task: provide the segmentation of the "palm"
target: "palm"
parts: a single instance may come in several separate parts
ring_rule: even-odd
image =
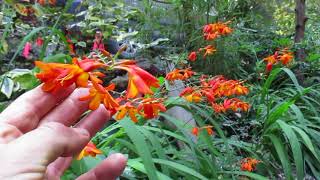
[[[87,93],[88,89],[78,89],[74,91],[74,87],[71,87],[66,90],[54,93],[54,94],[44,93],[39,87],[23,95],[11,104],[0,116],[0,126],[4,126],[6,128],[0,128],[0,145],[5,144],[13,144],[17,142],[27,134],[32,134],[33,130],[53,122],[61,124],[61,126],[73,126],[88,130],[91,137],[110,119],[110,114],[102,107],[91,113],[78,122],[79,117],[86,111],[88,110],[88,102],[84,101],[78,101],[79,97]],[[55,157],[52,160],[45,155],[41,156],[41,151],[34,155],[33,152],[27,152],[29,147],[20,152],[21,156],[22,157],[26,156],[27,159],[30,155],[32,163],[29,162],[25,165],[32,169],[32,165],[37,165],[34,167],[44,167],[44,171],[38,171],[40,177],[44,176],[48,179],[59,179],[65,170],[69,167],[72,160],[72,154],[63,154],[62,157]],[[125,158],[120,155],[115,155],[108,158],[95,168],[79,177],[79,179],[114,179],[121,174],[126,162]],[[56,148],[53,143],[47,142],[46,147]],[[21,160],[21,166],[23,166],[23,158]],[[44,146],[40,144],[39,146]]]

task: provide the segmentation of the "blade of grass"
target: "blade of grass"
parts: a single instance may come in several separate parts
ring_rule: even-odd
[[[152,179],[157,180],[158,178],[156,171],[157,171],[155,166],[153,162],[152,161],[152,157],[146,141],[145,140],[144,136],[141,134],[136,126],[130,119],[126,117],[126,118],[120,121],[119,123],[125,130],[125,131],[135,146],[138,153],[141,158],[146,170],[149,179]]]
[[[276,136],[272,134],[267,134],[269,135],[264,135],[269,138],[274,146],[275,149],[282,165],[282,167],[284,171],[284,173],[287,179],[291,180],[292,179],[292,175],[291,166],[290,164],[288,155],[280,139]]]
[[[245,176],[258,180],[269,180],[269,178],[253,173],[249,172],[241,171],[223,171],[220,173],[225,174],[230,174],[241,175]]]
[[[163,147],[162,147],[160,142],[157,137],[153,135],[150,131],[147,130],[143,127],[136,127],[138,128],[140,132],[142,132],[147,139],[151,142],[152,146],[155,150],[159,158],[162,159],[166,160],[167,158]],[[168,168],[166,166],[162,165],[161,166],[162,172],[167,175],[170,176],[170,172]]]
[[[199,179],[204,180],[209,180],[201,174],[199,173],[195,170],[186,166],[172,161],[161,159],[153,159],[154,162],[157,163],[165,165],[171,168],[171,169],[175,169],[176,170],[179,172],[180,171],[184,173],[182,175],[188,174],[193,176]]]
[[[291,147],[294,160],[296,168],[297,175],[297,179],[299,180],[303,180],[304,176],[304,162],[300,145],[299,141],[296,135],[292,129],[288,124],[281,120],[278,120],[277,122],[287,138],[289,142]]]

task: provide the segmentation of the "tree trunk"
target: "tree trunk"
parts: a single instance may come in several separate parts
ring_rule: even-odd
[[[300,43],[303,41],[305,33],[305,28],[306,22],[308,18],[306,16],[306,0],[296,0],[296,6],[295,10],[296,18],[295,37],[294,41],[296,45],[297,44]],[[306,54],[304,48],[300,47],[299,47],[296,52],[296,56],[297,60],[304,61],[306,57]]]

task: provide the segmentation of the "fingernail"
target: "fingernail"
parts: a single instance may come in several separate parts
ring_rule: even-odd
[[[74,129],[76,132],[85,136],[90,136],[90,134],[86,129],[78,128],[74,128]]]

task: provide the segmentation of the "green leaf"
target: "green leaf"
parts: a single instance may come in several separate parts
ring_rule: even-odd
[[[159,179],[156,173],[156,168],[153,162],[152,161],[152,157],[150,151],[146,142],[143,135],[138,131],[138,129],[134,123],[127,117],[122,120],[118,123],[125,129],[125,131],[135,146],[141,158],[144,165],[149,178],[150,179],[155,180]]]
[[[128,166],[133,168],[134,169],[135,169],[146,174],[147,173],[144,165],[141,163],[136,159],[129,159],[127,163]],[[156,171],[156,173],[160,180],[172,180],[172,179],[164,174],[159,172],[160,171]]]
[[[281,71],[281,69],[279,68],[275,68],[277,69],[273,69],[270,74],[263,86],[262,91],[261,97],[261,101],[264,102],[265,100],[265,96],[266,96],[271,85],[271,84],[276,77]]]
[[[37,78],[32,74],[23,74],[25,75],[18,76],[15,78],[14,79],[15,82],[19,83],[22,89],[26,90],[30,90],[34,88],[38,85],[40,84]]]
[[[1,84],[1,93],[3,93],[9,100],[13,92],[14,87],[14,83],[12,79],[11,79],[6,76],[4,76],[4,77]]]
[[[298,127],[292,125],[291,127],[300,135],[306,147],[311,151],[318,161],[319,162],[320,162],[319,153],[318,155],[315,151],[315,149],[312,142],[310,138],[303,130]],[[307,128],[306,130],[308,130]]]
[[[284,168],[284,173],[287,179],[291,180],[292,179],[292,175],[291,166],[290,164],[288,155],[285,149],[283,144],[280,139],[276,136],[272,134],[269,134],[265,136],[268,137],[270,139],[274,146],[277,153],[278,157],[279,158],[282,165],[283,170]]]
[[[297,177],[298,180],[303,180],[304,176],[304,167],[302,153],[299,141],[296,135],[290,126],[286,123],[284,121],[278,120],[277,122],[287,138],[290,144],[292,151],[295,164],[296,167]]]
[[[50,56],[44,58],[43,61],[49,63],[53,63],[51,62],[58,63],[71,63],[71,61],[72,57],[68,55],[60,53],[58,54],[57,54]]]
[[[201,174],[199,173],[195,170],[186,166],[172,161],[161,159],[153,159],[154,162],[157,163],[165,165],[169,167],[178,171],[178,172],[181,171],[183,175],[188,174],[194,176],[196,178],[203,180],[209,180]]]
[[[223,171],[220,173],[225,174],[230,174],[241,175],[245,176],[258,180],[269,180],[269,178],[253,173],[249,172],[241,171]]]
[[[138,127],[139,131],[143,133],[144,134],[146,138],[148,138],[152,146],[155,150],[158,156],[158,158],[163,159],[167,159],[164,149],[161,145],[161,144],[157,137],[143,127]],[[170,176],[170,172],[169,170],[166,166],[162,165],[161,166],[162,172],[167,175]]]
[[[286,68],[282,68],[280,69],[287,73],[290,78],[299,92],[302,92],[303,88],[299,85],[298,81],[295,75],[290,69]]]
[[[309,92],[310,92],[311,89],[309,88],[305,88],[302,92],[297,94],[289,100],[280,104],[274,108],[273,109],[271,113],[269,115],[266,121],[265,122],[265,130],[267,130],[267,128],[279,119],[282,115],[288,111],[289,107],[295,103],[295,101],[305,94]]]
[[[81,41],[79,43],[78,41],[76,45],[82,47],[86,47],[87,46],[85,42]]]

